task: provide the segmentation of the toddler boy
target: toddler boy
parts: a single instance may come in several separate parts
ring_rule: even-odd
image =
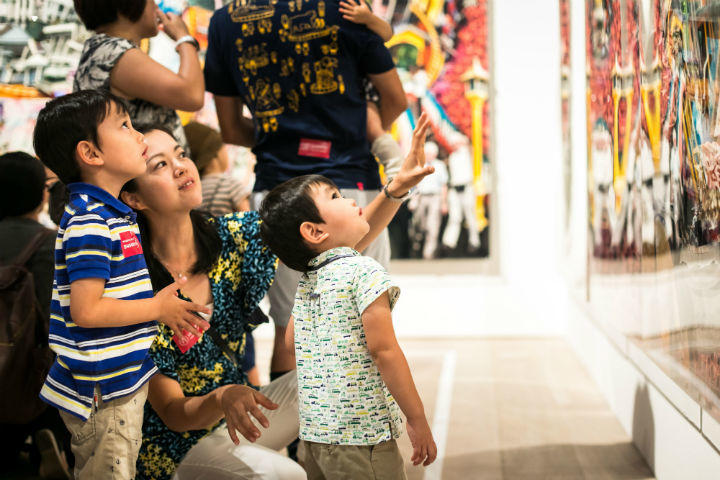
[[[307,175],[287,181],[269,192],[260,208],[262,239],[288,267],[303,272],[297,291],[292,315],[287,331],[287,343],[294,341],[298,380],[300,437],[306,444],[305,466],[310,480],[343,478],[382,479],[405,479],[403,461],[396,443],[402,428],[400,409],[407,416],[409,434],[413,447],[412,463],[428,465],[436,458],[436,447],[407,363],[394,335],[391,312],[400,292],[381,265],[372,258],[363,256],[354,249],[368,234],[370,227],[355,200],[343,198],[334,182],[320,175]],[[404,162],[425,166],[423,148],[426,119],[423,115],[418,125],[421,134],[416,133],[410,154],[417,162]]]

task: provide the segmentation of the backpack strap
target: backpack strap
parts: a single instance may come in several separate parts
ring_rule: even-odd
[[[26,247],[22,250],[11,264],[19,266],[24,266],[40,247],[47,237],[54,233],[54,231],[44,228],[37,233]]]

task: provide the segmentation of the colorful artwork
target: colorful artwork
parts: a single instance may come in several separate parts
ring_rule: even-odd
[[[720,252],[720,137],[718,63],[720,32],[720,7],[706,0],[586,0],[587,112],[590,258],[588,275],[591,304],[612,290],[615,299],[628,314],[605,319],[640,345],[682,386],[704,406],[710,404],[720,413],[717,360],[720,353],[720,331],[715,312],[720,302],[710,279],[716,278]],[[624,300],[618,297],[617,281],[622,281]],[[609,310],[606,302],[597,311]]]
[[[21,85],[27,88],[0,88],[0,96],[27,97],[36,97],[40,95],[58,96],[71,91],[74,71],[79,62],[83,43],[88,34],[75,13],[71,2],[56,0],[0,0],[0,85]]]
[[[421,185],[418,197],[402,210],[390,226],[393,258],[484,257],[489,256],[489,205],[491,189],[490,151],[491,125],[489,115],[490,99],[488,1],[432,0],[414,2],[379,0],[373,4],[373,12],[390,20],[394,29],[394,36],[387,44],[392,52],[406,92],[410,106],[393,127],[393,132],[405,151],[409,148],[412,130],[419,115],[424,111],[430,116],[432,126],[431,146],[427,156],[434,156],[438,174]]]

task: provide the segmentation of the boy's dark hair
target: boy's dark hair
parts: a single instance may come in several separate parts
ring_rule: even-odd
[[[190,214],[196,245],[197,259],[190,273],[208,273],[214,266],[222,250],[222,242],[215,225],[210,222],[211,214],[200,210],[192,210]],[[146,217],[138,210],[137,215],[137,221],[141,236],[141,242],[153,288],[156,292],[173,283],[173,278],[166,268],[153,253],[151,232]],[[174,138],[173,132],[163,124],[140,124],[133,126],[137,131],[144,134],[157,130],[165,133]],[[133,178],[122,187],[121,192],[135,193],[138,189],[137,182]]]
[[[303,272],[309,271],[308,264],[318,253],[310,248],[306,243],[300,233],[300,227],[303,222],[325,223],[324,222],[311,195],[312,188],[325,184],[337,189],[334,182],[322,175],[304,175],[287,181],[279,185],[269,192],[263,201],[259,211],[262,221],[260,228],[261,239],[281,261],[291,269]]]
[[[132,22],[136,22],[141,17],[147,2],[152,0],[74,0],[75,11],[80,18],[87,29],[91,30],[95,30],[99,27],[115,22],[120,14]]]
[[[42,202],[45,185],[46,174],[42,164],[38,159],[24,152],[16,151],[0,155],[0,219],[23,215],[33,211],[39,207]]]
[[[82,141],[90,141],[100,149],[97,131],[99,125],[110,113],[113,104],[122,113],[128,112],[125,102],[107,91],[99,90],[82,90],[49,101],[39,113],[34,132],[33,145],[36,153],[42,162],[55,173],[65,185],[82,180],[79,166],[75,156],[76,145]]]

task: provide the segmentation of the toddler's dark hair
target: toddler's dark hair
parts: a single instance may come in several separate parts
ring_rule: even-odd
[[[38,157],[48,168],[57,174],[58,177],[65,185],[82,180],[79,166],[75,157],[75,151],[78,143],[82,141],[90,141],[100,149],[97,130],[99,125],[110,113],[113,105],[122,113],[128,112],[125,102],[107,91],[97,90],[82,90],[49,101],[39,113],[34,132],[33,146]]]
[[[281,261],[291,269],[303,272],[309,271],[308,264],[318,253],[310,248],[300,234],[300,226],[304,222],[324,223],[311,194],[313,188],[325,184],[337,189],[334,182],[322,175],[304,175],[287,181],[279,185],[269,192],[263,201],[259,210],[262,221],[260,228],[261,239]]]
[[[138,21],[141,17],[148,1],[155,1],[153,0],[74,0],[75,11],[78,15],[87,29],[91,30],[95,30],[99,27],[115,22],[120,14],[132,22]]]

